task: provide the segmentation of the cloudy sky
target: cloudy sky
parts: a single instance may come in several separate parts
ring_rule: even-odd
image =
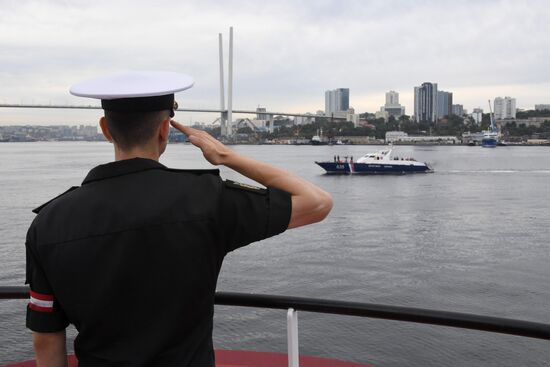
[[[408,114],[413,112],[413,87],[426,81],[437,82],[439,89],[454,92],[454,103],[459,103],[469,110],[479,106],[487,110],[487,100],[499,96],[515,96],[519,108],[533,108],[534,104],[550,102],[550,3],[545,0],[413,0],[384,0],[222,1],[138,1],[54,1],[0,0],[0,103],[91,104],[95,101],[69,96],[68,89],[70,85],[83,79],[110,72],[132,69],[156,69],[178,71],[190,74],[196,79],[195,87],[177,96],[180,106],[196,108],[218,108],[219,99],[218,33],[224,33],[226,60],[229,25],[235,27],[234,109],[254,109],[259,105],[275,111],[312,112],[324,108],[324,90],[342,87],[350,87],[350,104],[359,112],[375,112],[384,102],[384,93],[390,89],[398,91]],[[0,109],[0,124],[96,123],[99,111],[58,111]],[[180,120],[211,122],[216,116],[196,114],[178,114]]]

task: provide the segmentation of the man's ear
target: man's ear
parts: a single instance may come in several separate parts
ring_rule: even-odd
[[[105,117],[104,116],[100,118],[99,123],[103,134],[108,141],[112,143],[113,141],[113,139],[108,127],[108,125]]]
[[[159,140],[162,141],[167,141],[169,136],[170,128],[170,117],[168,117],[162,121],[159,127]]]

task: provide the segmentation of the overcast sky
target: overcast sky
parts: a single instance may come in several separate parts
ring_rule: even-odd
[[[259,105],[273,111],[314,112],[324,108],[324,90],[342,87],[350,88],[350,104],[359,112],[375,112],[384,102],[384,93],[389,90],[397,90],[408,114],[413,114],[413,88],[425,81],[437,82],[440,90],[454,92],[453,101],[470,110],[478,106],[488,110],[487,100],[499,96],[515,96],[519,108],[531,109],[537,103],[550,103],[550,3],[545,0],[500,0],[332,1],[189,1],[52,1],[0,0],[0,103],[92,104],[96,101],[69,96],[68,89],[71,84],[97,75],[128,69],[157,69],[184,72],[195,77],[195,87],[176,96],[180,106],[198,108],[219,108],[218,33],[223,33],[226,63],[229,25],[235,28],[234,109],[254,109]],[[100,112],[24,110],[0,109],[0,124],[95,123]],[[195,114],[177,114],[183,122],[196,121],[211,122],[216,116]]]

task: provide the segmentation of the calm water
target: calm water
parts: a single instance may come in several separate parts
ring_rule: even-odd
[[[482,314],[550,323],[550,210],[550,149],[542,147],[500,147],[492,150],[475,147],[399,147],[398,151],[432,163],[437,173],[412,176],[326,176],[312,161],[347,155],[357,157],[379,147],[345,146],[236,146],[236,150],[296,172],[332,193],[335,204],[329,218],[320,224],[287,232],[277,237],[254,244],[230,254],[224,264],[217,290],[293,295],[438,309]],[[550,365],[550,343],[526,338],[398,322],[302,313],[300,317],[300,346],[302,354],[339,358],[381,366],[545,366]],[[33,215],[30,210],[73,185],[78,185],[90,168],[112,159],[111,145],[103,143],[7,143],[0,146],[0,285],[22,285],[24,277],[24,236]],[[215,344],[217,348],[264,350],[285,352],[286,348],[285,311],[216,307]],[[0,302],[0,364],[32,357],[30,334],[24,327],[25,300]],[[170,166],[181,168],[208,168],[197,149],[187,145],[171,145],[161,162]],[[227,178],[245,180],[234,173],[222,168],[222,175]]]

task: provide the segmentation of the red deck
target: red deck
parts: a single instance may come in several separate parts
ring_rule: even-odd
[[[287,354],[281,353],[260,352],[250,351],[216,350],[216,367],[284,367],[288,366],[288,359]],[[305,356],[300,356],[300,367],[372,367],[368,365],[346,362],[330,359]],[[36,366],[34,361],[27,361],[26,362],[16,363],[5,367],[32,367]],[[74,356],[69,356],[69,367],[77,367],[78,365]]]

